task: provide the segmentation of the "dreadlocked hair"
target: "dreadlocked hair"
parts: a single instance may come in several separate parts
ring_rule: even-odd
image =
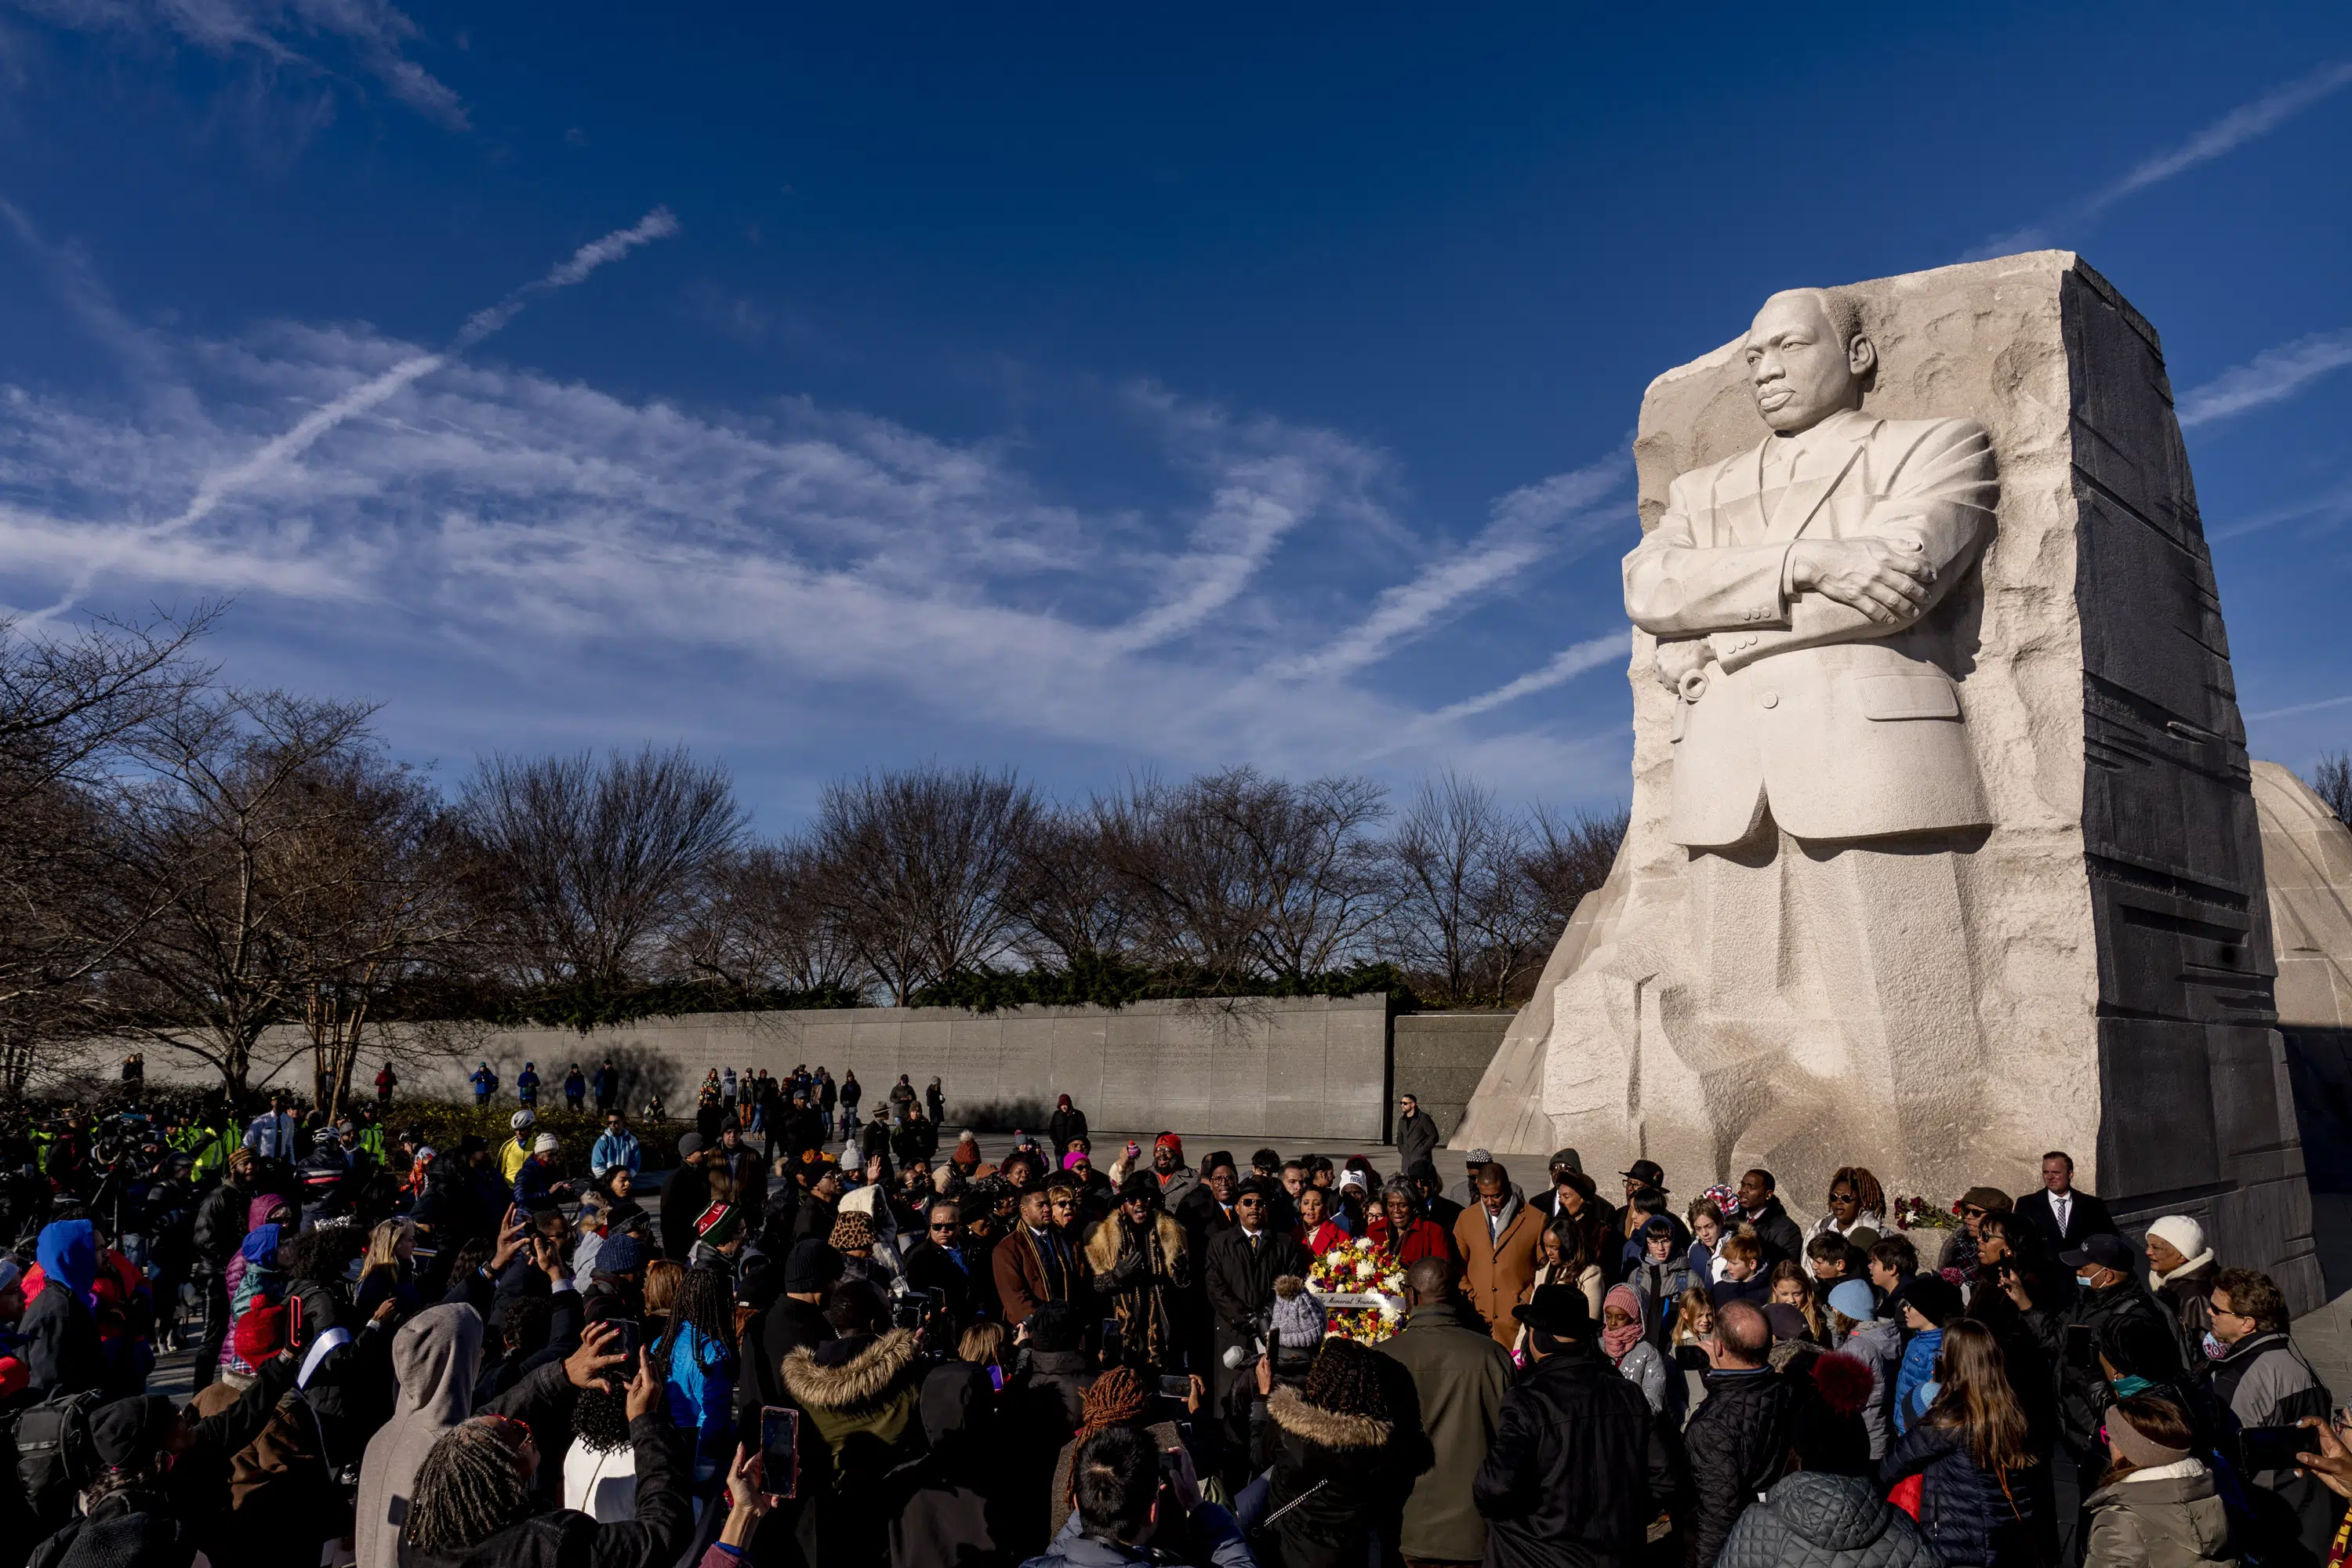
[[[446,1554],[467,1552],[521,1518],[529,1503],[520,1455],[529,1432],[521,1425],[496,1416],[475,1416],[441,1435],[416,1471],[403,1543],[422,1552]]]
[[[706,1265],[687,1269],[671,1307],[669,1323],[656,1351],[656,1364],[666,1369],[670,1363],[680,1334],[690,1328],[703,1343],[707,1365],[716,1366],[719,1362],[709,1359],[714,1351],[719,1358],[731,1359],[736,1340],[733,1331],[735,1293],[730,1269]]]

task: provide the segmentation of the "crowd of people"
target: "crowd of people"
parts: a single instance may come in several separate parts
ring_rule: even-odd
[[[1402,1564],[1864,1568],[2340,1563],[2352,1471],[2325,1385],[2294,1345],[2281,1290],[2260,1272],[2223,1268],[2195,1218],[2165,1215],[2135,1244],[2053,1151],[2032,1194],[1971,1188],[1946,1227],[1899,1229],[1870,1170],[1842,1168],[1801,1218],[1765,1170],[1692,1195],[1648,1160],[1610,1177],[1560,1149],[1539,1175],[1471,1149],[1460,1183],[1440,1178],[1432,1119],[1404,1097],[1391,1171],[1361,1158],[1188,1151],[1174,1131],[1098,1152],[1070,1098],[994,1161],[968,1131],[938,1156],[944,1090],[899,1079],[862,1122],[855,1074],[713,1072],[671,1170],[656,1174],[614,1089],[572,1068],[604,1125],[582,1169],[521,1103],[502,1142],[467,1138],[445,1153],[360,1111],[334,1123],[282,1096],[247,1122],[78,1117],[7,1135],[9,1257],[0,1260],[0,1399],[14,1452],[0,1568],[184,1568],[187,1563],[541,1568],[1185,1563],[1322,1568]],[[1398,1296],[1307,1288],[1333,1249]],[[193,1399],[150,1394],[160,1356],[193,1353]]]

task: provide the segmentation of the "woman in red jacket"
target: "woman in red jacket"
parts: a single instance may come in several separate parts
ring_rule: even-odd
[[[1402,1179],[1390,1183],[1384,1190],[1382,1213],[1370,1222],[1366,1237],[1395,1268],[1402,1268],[1426,1256],[1455,1260],[1453,1239],[1442,1226],[1421,1215],[1418,1198]]]
[[[1319,1258],[1331,1246],[1349,1240],[1349,1232],[1328,1215],[1328,1195],[1325,1189],[1310,1185],[1303,1186],[1297,1199],[1300,1221],[1296,1232],[1297,1239],[1305,1246],[1312,1257]]]

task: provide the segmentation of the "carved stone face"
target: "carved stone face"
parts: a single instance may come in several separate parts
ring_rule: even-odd
[[[1758,313],[1743,350],[1759,414],[1773,431],[1792,434],[1807,430],[1836,412],[1860,407],[1863,378],[1874,363],[1874,351],[1867,339],[1858,334],[1848,343],[1842,344],[1817,296],[1805,290],[1775,294]]]

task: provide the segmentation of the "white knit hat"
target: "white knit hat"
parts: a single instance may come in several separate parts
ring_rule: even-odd
[[[557,1152],[561,1147],[561,1142],[557,1136],[551,1133],[542,1132],[536,1137],[533,1145],[533,1153],[544,1153]]]
[[[2165,1240],[2187,1260],[2194,1260],[2206,1252],[2206,1237],[2201,1226],[2196,1220],[2186,1215],[2171,1215],[2158,1218],[2149,1226],[2147,1235]]]

